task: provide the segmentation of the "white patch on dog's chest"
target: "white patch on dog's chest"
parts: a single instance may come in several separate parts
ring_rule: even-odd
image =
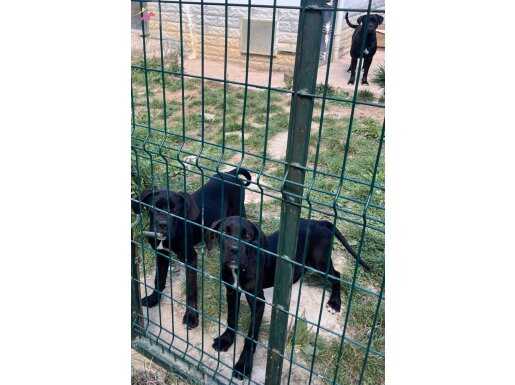
[[[235,268],[231,268],[231,270],[234,282],[233,285],[234,287],[238,287],[238,278],[236,273],[236,269]]]
[[[156,248],[156,249],[160,251],[163,250],[168,252],[171,251],[163,246],[163,241],[161,238],[160,242]]]

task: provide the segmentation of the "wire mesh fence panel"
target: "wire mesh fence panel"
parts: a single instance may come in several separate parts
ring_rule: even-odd
[[[132,1],[131,130],[132,183],[131,330],[133,347],[164,367],[198,383],[295,384],[384,384],[384,195],[384,141],[384,53],[375,35],[385,20],[382,1],[264,0],[257,1],[221,0],[161,1]]]

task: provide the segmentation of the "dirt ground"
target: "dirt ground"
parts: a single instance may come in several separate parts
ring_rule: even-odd
[[[336,88],[340,88],[351,93],[354,91],[354,86],[347,84],[349,76],[348,69],[350,62],[350,56],[347,55],[332,62],[329,67],[329,85]],[[204,64],[204,76],[223,79],[224,67],[223,61],[216,61],[206,60]],[[245,66],[240,63],[228,63],[227,72],[227,80],[245,83]],[[260,86],[268,86],[268,71],[263,71],[249,70],[248,79],[248,83]],[[185,59],[185,72],[192,75],[201,76],[201,59]],[[384,65],[384,49],[378,49],[372,63],[369,73],[369,80],[372,76],[379,65]],[[272,87],[284,87],[284,72],[273,70],[271,84]],[[317,79],[317,84],[325,82],[327,69],[327,65],[324,65],[319,68]],[[360,85],[359,89],[368,89],[375,94],[379,96],[381,92],[380,88],[369,81],[369,84],[364,86]]]
[[[177,376],[173,373],[168,372],[136,351],[131,348],[131,384],[134,385],[191,385]]]
[[[341,57],[330,65],[328,84],[334,87],[340,88],[352,94],[354,90],[355,85],[351,85],[347,84],[350,74],[347,70],[350,64],[350,56]],[[369,90],[379,97],[382,91],[380,87],[370,81],[372,79],[373,75],[379,66],[385,64],[384,49],[379,48],[374,56],[369,72],[368,81],[369,79],[369,85],[363,85],[359,84],[358,90],[365,89]],[[324,83],[327,70],[327,66],[325,65],[319,68],[317,79],[317,83]]]

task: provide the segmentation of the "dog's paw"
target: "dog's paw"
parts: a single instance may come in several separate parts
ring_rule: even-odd
[[[197,327],[199,323],[199,319],[198,312],[194,310],[188,309],[184,315],[183,319],[183,323],[187,326],[187,329],[193,329]]]
[[[213,342],[212,347],[217,351],[227,351],[234,341],[234,335],[226,332],[225,331],[222,335],[214,339]]]
[[[368,81],[364,79],[363,79],[361,83],[363,84],[361,85],[369,85]]]
[[[159,299],[159,295],[154,292],[150,295],[146,297],[144,297],[141,301],[142,306],[148,307],[150,308],[155,306],[159,303],[160,297]]]
[[[329,313],[334,314],[339,313],[341,309],[341,299],[337,297],[333,298],[330,298],[326,305],[329,312]]]
[[[234,377],[239,380],[243,380],[244,378],[245,377],[250,378],[251,373],[252,369],[252,361],[244,360],[240,359],[236,364],[234,367],[233,372],[233,377]]]
[[[349,79],[348,84],[354,84],[354,79]]]

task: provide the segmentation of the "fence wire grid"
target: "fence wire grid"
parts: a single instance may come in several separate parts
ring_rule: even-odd
[[[131,231],[132,347],[156,362],[194,383],[243,384],[384,384],[384,231],[384,172],[385,119],[384,67],[373,63],[368,82],[376,81],[379,87],[361,83],[368,34],[362,34],[354,84],[346,84],[351,27],[345,19],[347,13],[353,25],[360,15],[384,15],[384,7],[370,0],[360,7],[346,7],[344,1],[301,0],[221,1],[132,1],[131,136],[133,225]],[[224,241],[228,239],[257,251],[256,270],[264,259],[274,260],[275,278],[271,289],[248,291],[223,279]],[[207,213],[215,210],[223,221],[230,186],[240,189],[239,210],[266,235],[279,231],[276,252],[241,235],[226,234]],[[306,265],[311,243],[316,241],[308,227],[307,237],[299,237],[300,218],[331,222],[330,255],[337,273],[332,272],[328,262],[323,269]],[[208,207],[213,197],[200,192],[197,216],[188,215],[188,206],[176,213],[170,195],[191,194],[206,184],[212,177],[222,184],[220,207]],[[196,231],[200,237],[194,249],[179,254],[164,246],[164,236],[151,226],[157,215],[184,228],[177,243],[189,250]],[[248,170],[252,179],[248,185],[232,180],[223,182],[220,172]],[[218,351],[211,345],[227,329],[236,336],[228,351]],[[340,284],[341,310],[336,313],[326,307],[335,280]],[[239,358],[245,345],[253,346],[250,373],[240,371]],[[356,255],[371,267],[367,272],[338,240],[335,228],[345,236]],[[227,288],[236,292],[236,322],[229,322]],[[166,207],[160,206],[155,194],[145,200],[145,193],[158,190],[166,192]],[[198,315],[198,326],[188,327],[182,322],[189,312]],[[260,321],[255,309],[263,309],[263,320],[257,337],[249,334]],[[157,275],[166,275],[165,287],[158,287]],[[363,18],[362,30],[367,30],[370,18]],[[303,273],[292,283],[295,270]],[[206,248],[214,236],[215,247]],[[234,271],[239,281],[241,268]],[[149,304],[153,294],[158,302]],[[302,258],[294,258],[301,249]]]

